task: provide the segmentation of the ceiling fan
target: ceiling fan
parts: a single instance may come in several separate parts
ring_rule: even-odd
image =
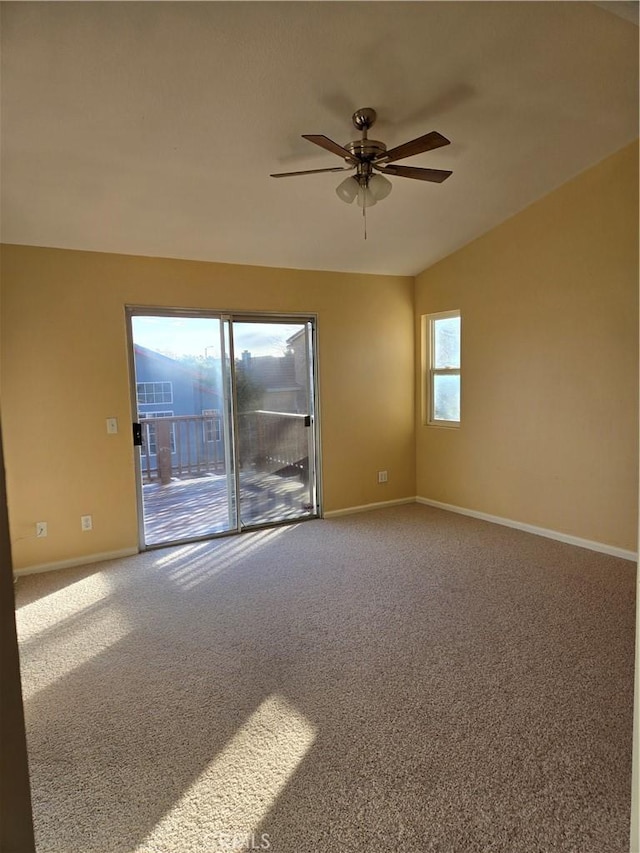
[[[327,168],[271,174],[271,177],[279,178],[327,172],[357,171],[339,184],[336,190],[338,197],[346,203],[351,203],[357,198],[359,206],[364,209],[372,206],[389,195],[393,184],[384,176],[404,177],[438,183],[442,182],[452,175],[452,171],[395,165],[396,161],[450,144],[450,140],[434,131],[388,150],[384,143],[368,138],[368,132],[375,122],[378,115],[374,109],[367,107],[357,110],[352,117],[353,126],[362,133],[361,138],[347,143],[344,147],[323,135],[302,135],[305,139],[344,159],[348,165]]]

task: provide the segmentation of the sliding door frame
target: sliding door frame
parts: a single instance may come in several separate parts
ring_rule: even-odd
[[[227,355],[232,365],[229,378],[231,393],[231,424],[233,435],[231,446],[235,484],[235,527],[219,533],[189,538],[158,544],[145,544],[141,454],[134,448],[134,466],[136,481],[136,502],[139,550],[143,551],[234,535],[242,532],[285,525],[322,517],[322,464],[319,377],[318,320],[314,312],[270,312],[205,308],[193,308],[130,304],[125,304],[125,312],[128,369],[130,389],[131,423],[137,422],[138,410],[132,317],[138,316],[180,317],[218,320],[221,324],[221,336],[224,337],[224,325],[228,323],[229,335],[229,351]],[[240,513],[240,492],[237,435],[237,403],[234,356],[233,324],[240,322],[310,324],[310,352],[308,382],[312,385],[308,396],[312,413],[310,427],[312,431],[314,479],[313,510],[311,516],[264,523],[250,526],[242,525]]]

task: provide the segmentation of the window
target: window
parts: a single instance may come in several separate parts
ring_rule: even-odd
[[[165,403],[173,403],[172,383],[168,381],[160,381],[158,382],[141,382],[137,383],[137,401],[139,405]]]
[[[145,446],[146,439],[148,435],[148,453],[151,455],[157,455],[156,424],[150,423],[147,428],[143,426],[142,432],[143,438],[143,449]],[[140,421],[158,418],[173,417],[173,411],[162,411],[153,413],[139,413]],[[170,437],[171,453],[175,453],[176,449],[175,438],[175,425],[171,423],[170,430]],[[149,384],[166,384],[164,383],[146,383]]]
[[[428,415],[427,420],[429,424],[454,426],[460,423],[461,374],[460,368],[461,364],[460,354],[461,350],[461,320],[459,310],[426,316],[427,326],[426,330],[428,367]]]
[[[220,412],[218,409],[203,409],[202,413],[206,418],[203,423],[204,438],[205,442],[219,442],[221,439],[221,435]]]

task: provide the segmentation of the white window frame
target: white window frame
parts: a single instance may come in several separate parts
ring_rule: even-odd
[[[160,412],[151,412],[139,413],[139,420],[144,420],[151,421],[158,418],[173,417],[174,411],[162,411]],[[149,447],[148,451],[150,456],[157,456],[157,441],[155,425],[150,423],[149,434]],[[170,436],[171,452],[173,455],[176,451],[175,428],[175,424],[171,424],[170,431]],[[143,440],[147,431],[143,429]]]
[[[148,405],[173,404],[173,385],[171,381],[145,381],[136,383],[136,395],[138,405]],[[153,399],[140,400],[140,393],[141,386],[145,386],[144,394],[146,398],[150,394]],[[162,386],[168,386],[167,390]]]
[[[212,443],[221,441],[222,436],[221,425],[221,413],[219,409],[203,409],[202,414],[206,419],[203,423],[203,438],[206,443]]]
[[[460,378],[460,419],[454,420],[435,419],[434,414],[434,405],[435,397],[434,388],[436,376],[456,375],[461,378],[462,359],[460,359],[460,367],[454,368],[435,368],[435,323],[440,320],[455,318],[460,319],[460,336],[462,340],[462,323],[460,309],[424,315],[426,352],[426,416],[425,421],[426,425],[450,428],[460,428],[462,409],[461,404],[462,390]]]

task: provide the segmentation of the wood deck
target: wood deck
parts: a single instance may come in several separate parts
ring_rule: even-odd
[[[166,486],[156,481],[143,486],[145,544],[154,545],[216,535],[235,529],[235,519],[229,517],[229,502],[226,476],[211,473],[188,479],[172,479]],[[242,527],[266,524],[288,519],[309,518],[314,514],[309,495],[309,488],[296,477],[282,477],[278,475],[242,472],[240,476],[240,506]]]

